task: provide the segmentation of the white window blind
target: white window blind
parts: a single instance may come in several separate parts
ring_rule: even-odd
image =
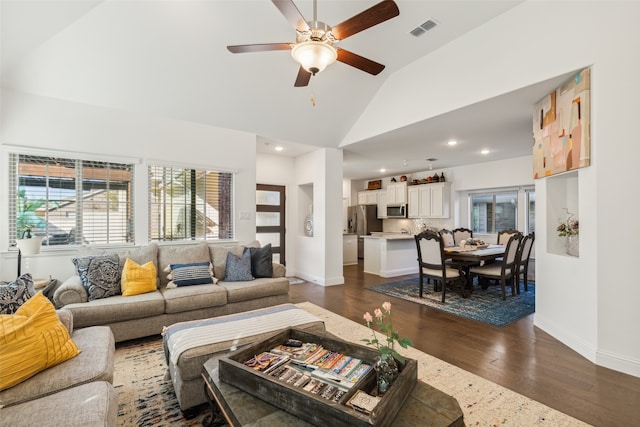
[[[185,240],[221,240],[234,238],[233,219],[233,193],[234,174],[230,172],[151,165],[149,169],[149,232],[150,240],[166,241]]]
[[[21,237],[26,227],[31,228],[33,234],[43,237],[43,246],[94,244],[98,245],[132,243],[134,234],[133,201],[133,173],[134,165],[108,162],[11,153],[9,157],[10,203],[9,215],[10,219],[10,242]]]

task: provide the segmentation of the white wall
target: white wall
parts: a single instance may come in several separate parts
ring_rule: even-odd
[[[235,185],[235,226],[237,242],[248,242],[255,239],[256,138],[252,134],[173,120],[167,120],[25,94],[9,90],[2,90],[1,144],[5,149],[7,145],[44,149],[62,155],[66,152],[85,153],[90,157],[131,160],[136,161],[136,244],[146,244],[147,189],[147,177],[146,166],[149,160],[184,166],[215,168],[237,171]],[[68,250],[46,250],[29,260],[29,271],[36,277],[50,277],[64,279],[74,272]],[[5,210],[0,210],[0,278],[6,280],[15,278],[17,261],[15,251],[8,251],[8,223]],[[0,179],[0,206],[8,206],[8,185],[6,173],[7,153],[3,149]],[[239,215],[244,212],[249,214],[249,220],[240,220]]]
[[[325,286],[343,284],[344,280],[342,272],[342,150],[327,148],[323,148],[296,158],[295,170],[295,182],[297,186],[311,186],[313,190],[313,209],[314,231],[313,238],[303,234],[301,225],[294,225],[297,252],[296,275],[306,280]],[[298,203],[298,221],[302,221],[307,212],[307,207]]]
[[[545,179],[536,181],[536,248],[537,306],[535,324],[598,364],[640,377],[640,339],[627,328],[640,324],[640,288],[627,267],[637,263],[638,251],[635,239],[620,239],[622,229],[626,237],[640,235],[640,223],[634,219],[640,208],[640,192],[631,189],[640,181],[640,168],[636,167],[640,148],[635,137],[635,124],[640,116],[640,105],[636,101],[636,83],[640,63],[640,29],[637,25],[640,15],[640,2],[603,1],[599,2],[561,2],[527,1],[426,57],[391,75],[344,141],[348,143],[403,126],[588,66],[592,67],[591,166],[580,171],[580,258],[573,260],[546,252],[547,243],[544,228],[556,225],[546,224]]]

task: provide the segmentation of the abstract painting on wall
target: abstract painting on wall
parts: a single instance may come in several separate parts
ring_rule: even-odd
[[[533,163],[534,179],[540,178],[588,166],[590,165],[590,70],[587,68],[577,73],[569,80],[537,103],[534,109],[533,124]]]

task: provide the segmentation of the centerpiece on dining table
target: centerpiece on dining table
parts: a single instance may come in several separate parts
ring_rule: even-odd
[[[463,247],[479,249],[483,249],[488,247],[489,245],[485,242],[483,240],[470,238],[470,239],[460,241],[460,246]]]

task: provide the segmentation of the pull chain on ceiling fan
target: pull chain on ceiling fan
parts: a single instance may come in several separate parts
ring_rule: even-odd
[[[373,75],[379,74],[386,66],[341,48],[334,46],[335,43],[399,15],[399,10],[395,2],[391,0],[385,0],[333,27],[317,20],[317,2],[313,0],[313,20],[308,22],[304,18],[292,0],[272,0],[275,6],[296,30],[296,43],[277,43],[238,45],[226,46],[231,53],[242,53],[281,50],[290,50],[293,58],[300,66],[294,86],[299,87],[307,86],[312,76],[322,71],[329,65],[338,61],[359,69]]]

